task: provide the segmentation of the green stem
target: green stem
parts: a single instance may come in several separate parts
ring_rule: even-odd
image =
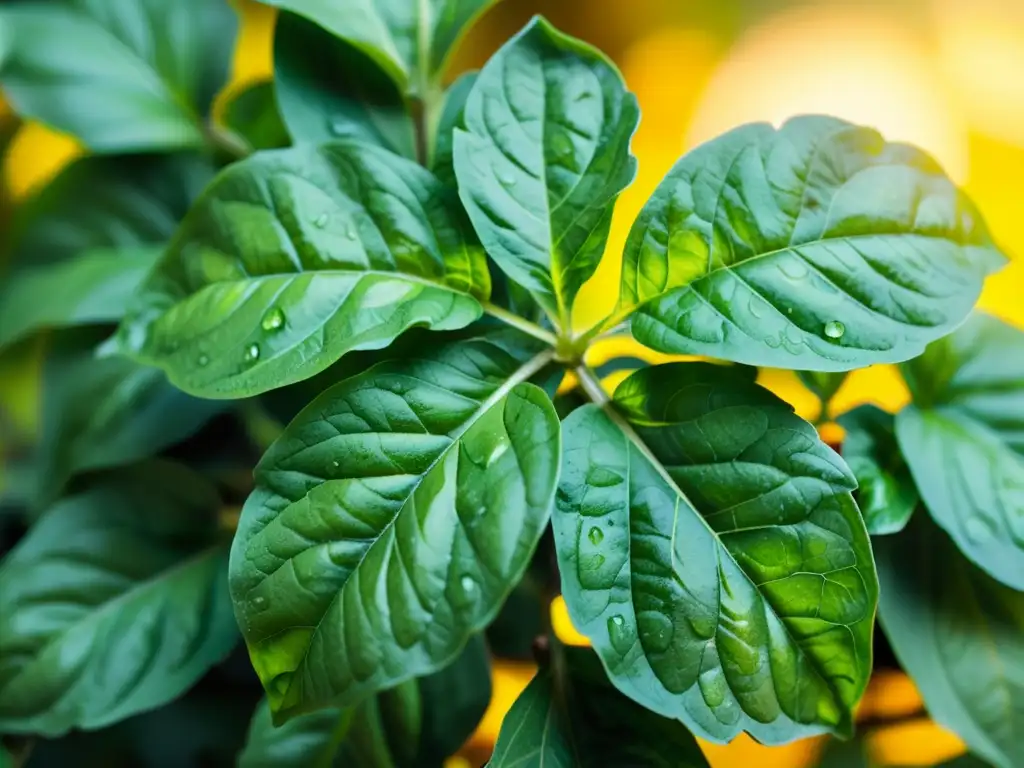
[[[215,124],[211,121],[205,125],[205,135],[212,149],[224,152],[236,160],[243,159],[253,153],[253,149],[247,141],[231,130]]]
[[[485,313],[531,336],[540,340],[553,347],[559,342],[554,334],[527,320],[509,311],[488,302],[483,302],[483,308]]]
[[[578,337],[577,341],[585,345],[589,345],[592,341],[609,336],[614,335],[627,327],[626,319],[634,312],[635,308],[623,309],[620,308],[593,326]]]
[[[588,365],[582,364],[573,369],[576,375],[584,392],[590,399],[595,404],[601,407],[610,413],[617,416],[617,412],[611,407],[611,399],[605,391],[596,373]]]

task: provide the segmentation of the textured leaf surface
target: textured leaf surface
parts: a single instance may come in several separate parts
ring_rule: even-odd
[[[492,57],[474,84],[465,109],[465,130],[456,130],[454,141],[455,168],[461,197],[486,250],[512,279],[530,290],[549,313],[565,325],[578,289],[594,272],[604,252],[615,199],[635,176],[636,162],[628,147],[640,116],[635,97],[626,91],[620,73],[604,55],[587,44],[564,35],[539,16]]]
[[[447,186],[455,190],[457,183],[454,166],[454,133],[456,129],[465,129],[465,109],[468,98],[479,76],[479,72],[471,71],[463,74],[451,85],[445,93],[443,106],[438,122],[435,145],[432,154],[430,166],[434,174]]]
[[[265,700],[258,706],[251,725],[247,745],[239,759],[239,768],[303,768],[332,765],[366,768],[398,768],[441,765],[445,758],[454,753],[472,733],[488,705],[491,694],[489,661],[483,639],[476,635],[452,665],[428,677],[409,681],[349,708],[330,707],[293,718],[279,727],[274,727],[269,703]]]
[[[776,744],[824,731],[850,732],[853,708],[869,679],[877,584],[865,527],[850,493],[856,484],[847,466],[787,404],[755,384],[751,370],[697,363],[653,366],[637,372],[619,386],[609,411],[590,404],[572,413],[564,422],[565,453],[554,524],[564,595],[574,625],[589,637],[618,689],[655,712],[679,719],[703,737],[723,742],[745,730],[764,744]]]
[[[489,624],[526,567],[549,516],[558,471],[559,427],[553,407],[542,391],[527,382],[550,357],[532,339],[508,332],[454,344],[434,353],[378,365],[329,389],[297,416],[255,469],[257,489],[246,503],[232,552],[231,592],[253,663],[280,720],[330,702],[342,705],[443,667],[473,634]]]
[[[5,280],[0,287],[0,348],[37,329],[106,322],[111,323],[121,320],[131,298],[148,271],[160,255],[160,248],[151,246],[126,249],[106,249],[89,251],[70,261],[20,270],[18,274]]]
[[[633,226],[625,249],[620,302],[624,311],[639,306],[632,319],[633,333],[640,342],[662,352],[708,355],[760,366],[839,372],[876,363],[906,361],[962,322],[977,299],[984,277],[1004,265],[977,210],[926,154],[906,145],[887,143],[877,132],[828,117],[807,116],[791,119],[778,130],[767,124],[744,125],[688,153],[661,183]]]
[[[842,447],[842,454],[858,481],[857,499],[870,535],[881,535],[897,533],[905,527],[920,500],[916,486],[897,443],[894,416],[874,406],[864,405],[842,415],[837,422],[847,431]]]
[[[339,138],[350,138],[378,145],[410,158],[415,156],[413,124],[402,93],[384,71],[361,50],[302,17],[282,12],[277,21],[274,40],[274,62],[278,101],[290,134],[296,143],[322,143]]]
[[[376,0],[370,4],[362,0],[267,0],[267,4],[302,15],[360,50],[386,72],[402,91],[417,96],[423,96],[432,89],[439,79],[448,56],[466,27],[497,0]]]
[[[588,650],[568,648],[563,699],[558,698],[551,669],[542,669],[515,702],[503,721],[489,766],[493,768],[599,768],[603,766],[649,766],[653,768],[705,768],[708,764],[692,735],[679,724],[648,711],[618,693],[607,681],[596,657]]]
[[[278,110],[275,83],[271,81],[261,81],[238,93],[226,106],[224,118],[226,127],[243,139],[254,149],[272,149],[285,147],[290,144],[289,136]],[[281,81],[277,80],[276,87],[280,88]]]
[[[11,48],[5,61],[0,61],[0,83],[16,111],[78,137],[91,149],[98,152],[140,151],[204,146],[205,124],[214,96],[227,80],[237,25],[235,13],[227,3],[204,0],[67,0],[15,4],[2,10]]]
[[[919,689],[931,716],[941,725],[957,733],[976,754],[1000,768],[1011,768],[1024,764],[1024,677],[1024,594],[1005,587],[965,560],[947,536],[924,516],[919,514],[904,535],[875,540],[881,586],[880,621],[899,660]]]
[[[104,479],[52,507],[4,561],[0,571],[0,724],[3,732],[59,735],[72,728],[95,729],[159,706],[177,697],[231,650],[238,637],[226,588],[227,548],[215,543],[217,497],[200,479],[180,468],[159,465]]]
[[[119,336],[121,348],[142,362],[161,366],[175,385],[197,396],[223,398],[253,395],[313,376],[351,350],[384,348],[402,332],[418,325],[444,331],[466,326],[481,314],[477,297],[487,297],[490,287],[484,254],[463,229],[461,213],[439,193],[441,185],[427,170],[382,149],[350,141],[260,153],[225,170],[200,197],[144,288],[140,302],[125,320]]]

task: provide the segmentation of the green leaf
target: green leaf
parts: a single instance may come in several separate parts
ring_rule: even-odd
[[[58,736],[72,728],[97,729],[173,700],[228,654],[238,638],[225,585],[228,548],[216,543],[216,494],[192,473],[172,465],[153,465],[99,480],[87,490],[54,505],[2,563],[0,577],[5,587],[0,593],[0,731]]]
[[[297,416],[256,467],[256,489],[244,506],[232,553],[231,592],[251,657],[279,721],[329,703],[341,706],[445,666],[471,635],[488,625],[526,568],[548,519],[558,473],[559,425],[549,398],[528,380],[545,366],[552,353],[530,337],[509,331],[453,344],[428,354],[380,364],[325,391]]]
[[[169,384],[161,371],[118,357],[95,359],[96,340],[101,337],[95,330],[56,334],[44,359],[40,444],[37,459],[39,466],[39,499],[46,504],[57,497],[68,479],[81,472],[125,465],[154,455],[194,434],[211,418],[226,408],[226,402],[194,399]]]
[[[414,127],[402,94],[384,71],[361,50],[300,16],[285,12],[279,15],[274,37],[274,62],[278,101],[290,134],[296,143],[319,144],[339,138],[350,138],[378,145],[410,158],[415,157]]]
[[[198,200],[145,286],[139,303],[122,324],[118,346],[139,361],[164,368],[173,384],[198,397],[225,398],[249,396],[309,378],[352,350],[384,348],[407,329],[422,326],[445,331],[466,326],[482,314],[478,298],[487,298],[490,288],[484,253],[463,228],[461,213],[440,195],[441,185],[428,171],[383,149],[348,141],[260,153],[223,171]]]
[[[816,764],[820,768],[880,768],[871,758],[869,747],[865,740],[857,739],[850,741],[843,741],[833,738],[828,741],[821,754]]]
[[[725,742],[744,730],[769,746],[828,731],[846,735],[852,730],[852,711],[870,676],[877,585],[867,532],[850,493],[856,482],[845,464],[788,405],[755,384],[753,370],[702,363],[680,363],[646,367],[623,381],[606,409],[591,404],[574,411],[564,422],[565,451],[554,526],[565,600],[575,626],[589,637],[618,689],[653,711],[681,720],[702,737]]]
[[[76,136],[95,152],[162,150],[204,146],[207,120],[214,97],[227,80],[238,20],[228,3],[197,0],[67,0],[63,2],[26,2],[3,8],[2,14],[9,29],[10,51],[0,70],[0,83],[16,112]]]
[[[877,363],[904,361],[920,353],[926,344],[952,331],[964,320],[979,295],[984,277],[1005,265],[977,209],[926,154],[907,145],[888,143],[875,131],[829,117],[805,116],[791,119],[778,130],[764,123],[745,125],[695,149],[676,164],[639,215],[627,241],[622,271],[621,313],[636,308],[631,329],[639,342],[666,353],[707,355],[760,366],[840,372]]]
[[[332,708],[321,709],[292,719],[275,728],[268,700],[264,699],[258,705],[251,724],[245,750],[239,755],[238,768],[305,768],[334,765],[336,752],[350,731],[355,710]],[[372,700],[363,707],[375,706],[376,702]]]
[[[863,405],[839,417],[838,422],[846,431],[841,453],[858,481],[857,497],[869,534],[882,535],[897,533],[905,527],[920,500],[917,489],[896,440],[894,416],[872,405]]]
[[[74,162],[20,208],[12,230],[14,267],[42,266],[69,260],[89,251],[100,249],[125,249],[151,245],[164,246],[174,233],[182,217],[213,175],[211,163],[198,155],[184,153],[164,156],[152,155],[125,157],[85,157]]]
[[[900,662],[919,688],[931,717],[963,739],[971,750],[999,768],[1024,765],[1024,680],[1019,671],[1024,668],[1024,595],[999,583],[964,559],[947,536],[924,516],[918,515],[904,534],[875,540],[881,585],[880,622]]]
[[[144,246],[124,249],[99,249],[86,252],[74,260],[20,270],[0,286],[0,349],[37,329],[119,321],[123,315],[130,299],[160,254],[160,246]]]
[[[493,768],[541,768],[549,765],[559,768],[613,766],[649,766],[653,768],[707,768],[708,764],[692,735],[677,723],[652,713],[623,697],[608,683],[597,659],[589,650],[565,647],[566,663],[564,679],[556,681],[552,669],[541,669],[515,702],[503,721],[489,766]]]
[[[800,380],[819,400],[822,406],[822,417],[826,419],[829,415],[828,410],[829,403],[845,382],[848,375],[848,372],[797,371],[797,375]]]
[[[462,74],[449,88],[445,93],[444,100],[438,123],[435,144],[431,157],[431,171],[448,187],[454,189],[457,185],[454,166],[454,133],[456,129],[465,129],[465,108],[469,95],[479,76],[479,71],[470,71]]]
[[[403,93],[419,97],[428,96],[437,85],[448,57],[466,28],[497,0],[383,0],[371,3],[360,0],[264,0],[269,4],[305,17],[360,50],[386,72]]]
[[[531,291],[547,312],[566,328],[578,289],[595,271],[604,251],[615,200],[636,174],[636,162],[628,146],[639,119],[639,108],[614,65],[597,49],[561,33],[538,16],[526,28],[503,46],[484,67],[471,91],[465,109],[465,130],[455,130],[454,155],[460,195],[486,250],[511,278]]]
[[[271,149],[287,147],[290,143],[288,133],[278,109],[275,94],[275,83],[271,81],[264,81],[255,84],[238,93],[226,106],[224,119],[226,127],[236,135],[242,138],[254,149]]]
[[[965,555],[995,578],[1015,589],[1024,589],[1024,457],[1014,452],[990,429],[955,410],[944,407],[926,410],[909,405],[896,416],[896,433],[899,444],[924,503],[935,520],[951,537]]]
[[[987,314],[976,312],[956,332],[929,345],[924,354],[902,365],[901,371],[911,390],[914,403],[922,408],[948,407],[996,432],[1004,442],[1024,456],[1024,331]]]

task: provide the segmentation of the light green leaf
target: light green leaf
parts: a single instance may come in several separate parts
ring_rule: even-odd
[[[514,281],[529,289],[552,317],[567,327],[573,301],[581,285],[592,276],[604,252],[615,199],[635,176],[636,162],[628,147],[639,118],[639,108],[614,65],[597,49],[561,33],[538,16],[526,28],[503,46],[484,67],[471,91],[465,109],[465,130],[455,130],[454,152],[460,195],[487,252]]]
[[[488,625],[525,570],[548,519],[558,473],[559,425],[549,398],[528,381],[550,361],[551,351],[514,331],[456,343],[400,362],[381,363],[328,389],[297,416],[256,467],[256,489],[245,504],[232,552],[230,589],[251,657],[279,721],[326,704],[347,705],[406,680],[444,667],[471,635]]]
[[[290,134],[296,143],[319,144],[339,138],[350,138],[378,145],[410,158],[415,158],[414,128],[402,94],[392,80],[364,52],[300,16],[285,12],[278,17],[274,41],[274,59],[278,101]]]
[[[565,648],[566,666],[563,679],[556,682],[551,669],[541,669],[515,702],[503,721],[489,766],[493,768],[544,768],[599,768],[603,766],[643,766],[653,768],[707,768],[708,764],[692,735],[679,724],[648,711],[622,696],[609,684],[598,660],[589,649]]]
[[[917,489],[896,440],[894,416],[872,405],[863,405],[839,417],[838,422],[847,432],[842,447],[842,454],[858,481],[857,499],[869,533],[874,536],[897,533],[905,527],[920,500]]]
[[[431,171],[448,187],[455,189],[457,185],[454,166],[454,133],[456,129],[465,129],[465,108],[469,95],[479,76],[479,72],[471,71],[463,74],[453,83],[445,93],[443,105],[438,122],[435,143],[431,157]]]
[[[204,146],[206,125],[213,99],[228,77],[238,20],[228,3],[197,0],[66,0],[62,2],[26,2],[4,7],[2,14],[9,29],[10,50],[0,70],[0,85],[17,112],[77,137],[95,152],[124,152]]]
[[[478,298],[487,298],[490,288],[484,253],[463,228],[462,213],[440,194],[442,186],[428,171],[383,149],[348,141],[260,153],[223,171],[198,200],[145,286],[139,303],[122,324],[118,345],[139,361],[164,368],[173,384],[196,396],[216,398],[245,397],[308,378],[353,350],[384,348],[404,331],[421,326],[444,331],[466,326],[482,314]]]
[[[245,750],[239,757],[239,768],[307,768],[311,766],[358,766],[362,768],[398,768],[418,766],[440,766],[445,758],[453,754],[472,733],[489,703],[491,694],[489,661],[483,640],[476,635],[453,664],[434,675],[409,681],[348,708],[330,707],[293,718],[279,727],[274,727],[270,705],[265,698],[256,709]]]
[[[574,625],[589,637],[618,689],[655,712],[681,720],[702,737],[725,742],[744,730],[769,746],[824,732],[851,733],[852,711],[870,676],[877,583],[866,529],[850,493],[856,484],[847,466],[788,405],[755,384],[752,370],[701,363],[681,363],[646,367],[621,383],[607,408],[589,404],[572,413],[564,422],[565,453],[554,524],[564,595]]]
[[[236,95],[227,105],[225,109],[224,121],[227,128],[255,149],[272,149],[285,147],[290,144],[288,133],[278,109],[275,93],[275,83],[271,81],[262,81],[245,89]],[[278,79],[277,88],[281,85]]]
[[[73,162],[37,194],[21,205],[12,229],[14,268],[49,265],[69,260],[89,251],[100,249],[124,249],[155,245],[163,247],[172,236],[191,204],[213,176],[213,168],[209,161],[198,155],[183,153],[168,155],[149,155],[125,157],[89,156]]]
[[[905,534],[875,540],[881,585],[880,622],[900,662],[919,689],[931,717],[963,739],[971,750],[999,768],[1014,768],[1024,763],[1024,676],[1024,595],[999,583],[963,558],[946,535],[922,515],[916,516]]]
[[[929,345],[924,354],[902,365],[901,371],[911,390],[915,404],[922,408],[947,407],[986,426],[997,433],[1003,441],[1020,454],[1024,456],[1024,331],[987,314],[976,312],[956,332]]]
[[[948,533],[965,555],[995,578],[1015,589],[1024,590],[1024,458],[1010,449],[995,432],[954,409],[943,407],[925,410],[910,405],[896,416],[896,433],[901,450],[924,502],[935,521]]]
[[[906,145],[888,143],[875,131],[829,117],[807,116],[790,119],[778,130],[767,124],[744,125],[688,153],[661,183],[633,226],[624,255],[620,303],[622,315],[634,308],[632,332],[645,345],[667,353],[707,355],[759,366],[838,372],[877,363],[904,361],[920,353],[926,344],[952,331],[964,320],[979,295],[984,277],[1005,265],[977,209],[926,154]]]
[[[0,349],[37,329],[119,321],[136,289],[159,256],[162,249],[158,245],[121,249],[98,249],[83,253],[77,259],[21,270],[0,285]]]
[[[58,736],[73,728],[97,729],[162,705],[177,697],[230,652],[238,637],[226,588],[227,548],[216,543],[216,494],[192,473],[175,466],[153,465],[96,481],[89,489],[63,500],[50,509],[0,566],[0,683],[0,731]]]
[[[360,0],[264,0],[269,4],[305,17],[360,50],[386,72],[403,93],[419,97],[429,96],[439,81],[448,57],[463,33],[485,9],[495,4],[497,0],[383,0],[371,3]]]

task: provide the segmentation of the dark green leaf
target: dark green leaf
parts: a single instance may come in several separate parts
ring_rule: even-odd
[[[966,556],[994,577],[1015,589],[1024,590],[1024,457],[1014,452],[990,429],[953,408],[943,407],[925,410],[910,405],[896,416],[896,432],[900,447],[924,502],[934,519],[952,538]]]
[[[938,768],[988,768],[991,764],[971,754],[965,754],[941,764]]]
[[[923,515],[916,516],[905,534],[875,540],[881,585],[880,620],[899,661],[917,685],[932,718],[962,738],[972,751],[1000,768],[1016,768],[1024,763],[1024,680],[1024,594],[1005,587],[965,560],[947,536]]]
[[[867,532],[850,492],[856,484],[846,465],[788,405],[755,384],[752,370],[701,363],[681,363],[646,367],[622,382],[608,408],[587,405],[571,414],[564,424],[565,453],[554,523],[564,595],[574,625],[590,638],[618,689],[664,716],[678,718],[702,736],[723,742],[744,730],[767,745],[824,732],[851,733],[853,708],[870,678],[872,627],[878,589]]]
[[[223,171],[200,197],[144,288],[140,303],[126,318],[119,335],[120,348],[142,362],[161,366],[175,385],[197,396],[221,398],[248,396],[308,378],[350,351],[385,347],[404,331],[417,325],[445,331],[466,326],[482,313],[477,298],[487,298],[490,288],[484,253],[463,228],[462,214],[440,194],[441,185],[428,171],[383,149],[350,141],[262,152]]]
[[[386,72],[402,92],[421,97],[430,96],[443,71],[447,58],[463,32],[474,20],[498,0],[383,0],[367,3],[363,0],[265,0],[268,4],[302,15],[360,50]]]
[[[905,145],[887,143],[877,132],[828,117],[804,116],[791,119],[778,130],[765,123],[742,126],[686,155],[661,183],[633,226],[625,251],[620,302],[624,313],[636,306],[632,328],[638,341],[662,352],[708,355],[760,366],[838,372],[877,363],[908,360],[961,323],[977,300],[984,276],[1001,268],[1006,260],[995,247],[978,211],[925,153]]]
[[[551,669],[542,669],[515,702],[505,718],[489,766],[493,768],[544,768],[603,768],[607,766],[643,766],[651,768],[706,768],[708,764],[693,736],[679,724],[648,711],[618,693],[608,682],[598,660],[590,650],[566,648],[566,667],[563,680],[555,681]]]
[[[833,738],[828,741],[821,754],[816,764],[817,768],[879,768],[871,758],[867,743],[861,739],[857,739],[850,741],[843,741]]]
[[[1024,456],[1024,332],[992,316],[977,311],[956,332],[929,345],[924,354],[902,365],[901,370],[911,390],[915,404],[922,408],[946,406],[996,431],[1004,442]]]
[[[838,422],[847,432],[842,447],[842,454],[858,481],[857,498],[870,535],[881,535],[897,533],[905,527],[920,500],[915,484],[896,441],[894,419],[892,415],[872,405],[864,405],[839,417]]]
[[[100,480],[89,490],[61,501],[51,508],[0,566],[0,680],[0,731],[56,736],[72,728],[96,729],[161,705],[178,696],[231,650],[238,637],[226,588],[227,548],[215,542],[217,497],[196,475],[171,465],[153,465]]]
[[[132,296],[162,251],[158,245],[120,249],[99,249],[85,252],[75,259],[42,266],[23,269],[0,284],[0,348],[9,344],[38,329],[97,323],[115,323],[121,319]]]
[[[551,352],[528,337],[509,331],[458,343],[399,362],[382,363],[327,390],[297,416],[255,469],[257,489],[245,504],[232,552],[231,591],[253,662],[279,720],[328,703],[343,705],[444,666],[472,634],[489,624],[525,570],[548,518],[558,472],[559,425],[549,398],[527,381],[549,361]]]
[[[363,768],[439,767],[446,758],[454,753],[472,733],[487,707],[491,695],[489,661],[483,640],[478,636],[472,639],[454,663],[434,675],[409,681],[349,708],[330,707],[296,717],[275,728],[269,703],[265,700],[258,707],[251,724],[248,743],[239,760],[239,768],[307,768],[311,766],[356,766]]]
[[[415,156],[414,128],[402,94],[388,76],[374,61],[359,49],[300,16],[285,12],[280,14],[275,31],[274,59],[278,101],[290,134],[296,143],[322,143],[339,138],[350,138],[378,145],[410,158]]]
[[[456,185],[454,165],[454,133],[457,128],[465,130],[465,108],[469,95],[479,76],[479,72],[473,71],[462,74],[449,88],[445,94],[443,107],[439,119],[435,144],[433,149],[431,168],[434,173],[446,186],[454,189]]]
[[[212,178],[213,169],[209,162],[195,154],[176,154],[164,156],[149,155],[125,157],[86,157],[73,162],[49,184],[20,208],[13,230],[14,267],[23,267],[52,264],[68,260],[88,251],[107,248],[125,249],[149,245],[163,246],[171,237],[194,199]]]
[[[227,128],[243,139],[254,149],[272,149],[285,147],[290,144],[288,133],[278,109],[274,82],[266,81],[251,86],[239,93],[227,104],[224,118]],[[280,79],[277,85],[280,89]]]
[[[628,146],[640,116],[635,97],[626,91],[621,75],[612,63],[595,48],[559,32],[539,16],[492,57],[475,82],[465,108],[465,130],[455,130],[454,152],[460,195],[487,252],[514,281],[529,289],[549,314],[567,328],[572,305],[580,286],[593,274],[603,254],[616,197],[633,179],[637,166]]]
[[[78,137],[94,152],[160,150],[204,146],[206,122],[214,97],[227,80],[238,19],[228,3],[203,0],[68,0],[61,2],[26,2],[5,7],[1,12],[9,29],[10,50],[0,72],[0,83],[16,111]]]
[[[798,378],[821,402],[823,410],[823,416],[827,416],[827,406],[846,380],[848,372],[797,371]]]

